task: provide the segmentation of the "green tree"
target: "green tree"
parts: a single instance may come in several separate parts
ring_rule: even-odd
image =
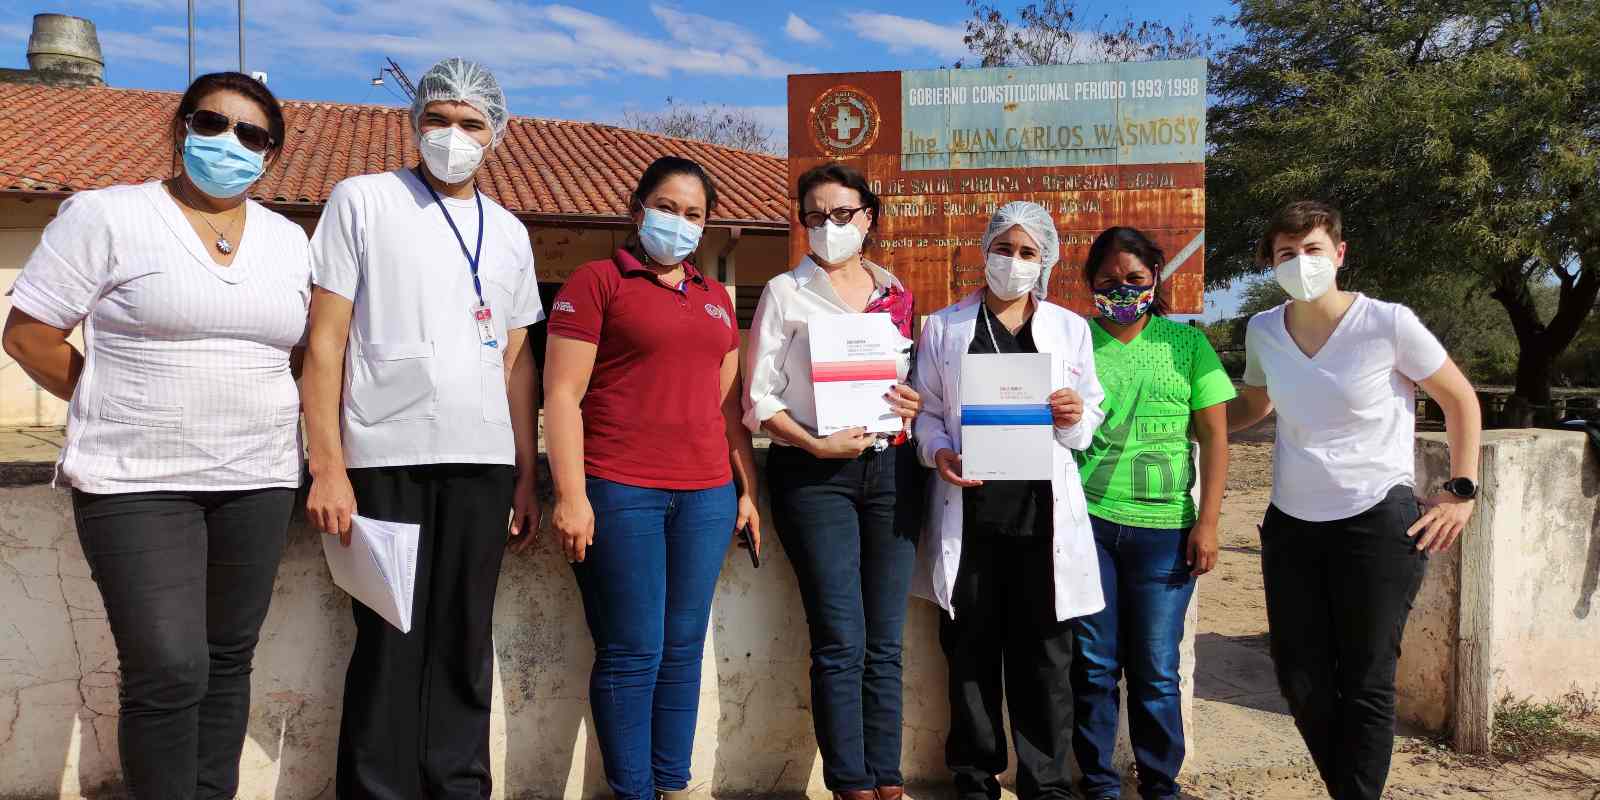
[[[1234,22],[1244,37],[1213,62],[1208,156],[1208,279],[1218,284],[1261,270],[1251,258],[1266,217],[1283,202],[1307,197],[1326,198],[1346,211],[1346,239],[1353,243],[1346,285],[1384,296],[1426,298],[1442,310],[1465,309],[1463,297],[1485,295],[1500,305],[1517,342],[1516,392],[1533,403],[1548,403],[1553,365],[1580,332],[1600,293],[1600,43],[1600,2],[1576,0],[1241,0]],[[1544,314],[1536,297],[1543,285],[1556,287],[1554,310]]]

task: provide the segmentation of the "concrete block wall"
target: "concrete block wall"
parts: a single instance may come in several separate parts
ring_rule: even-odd
[[[117,783],[117,665],[101,601],[77,542],[67,495],[42,485],[6,486],[0,479],[0,688],[0,797],[79,797]],[[743,551],[731,550],[719,584],[705,657],[701,707],[693,765],[696,795],[725,797],[826,796],[810,716],[808,638],[794,577],[775,535],[768,535],[762,569],[754,571]],[[608,796],[588,712],[587,683],[593,652],[571,570],[548,545],[525,557],[508,556],[500,582],[495,618],[497,662],[491,739],[496,798],[592,798]],[[305,800],[331,797],[341,693],[353,635],[348,599],[328,578],[318,535],[299,525],[293,529],[255,662],[253,707],[243,759],[243,800]],[[943,742],[948,720],[945,662],[938,645],[936,609],[914,599],[906,633],[904,767],[912,785],[944,783]],[[1191,721],[1196,605],[1191,606],[1182,656],[1185,714]]]
[[[1600,511],[1600,463],[1584,434],[1549,430],[1486,431],[1482,448],[1482,495],[1472,521],[1456,549],[1433,559],[1406,633],[1399,680],[1400,717],[1431,730],[1451,733],[1458,750],[1481,754],[1490,748],[1495,705],[1505,696],[1548,702],[1572,690],[1600,693]],[[1419,490],[1434,490],[1450,475],[1444,434],[1419,436],[1417,459]]]

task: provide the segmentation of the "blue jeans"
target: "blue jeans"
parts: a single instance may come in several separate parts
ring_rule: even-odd
[[[1186,755],[1181,708],[1179,658],[1185,616],[1195,582],[1185,561],[1189,531],[1181,529],[1153,529],[1122,525],[1091,516],[1106,607],[1103,611],[1074,621],[1075,655],[1072,664],[1075,715],[1073,748],[1083,776],[1082,789],[1086,798],[1120,797],[1121,779],[1113,764],[1120,704],[1119,679],[1126,678],[1129,703],[1129,723],[1141,797],[1147,800],[1165,800],[1180,796],[1176,779]]]
[[[833,792],[903,785],[900,766],[902,709],[902,643],[916,544],[913,532],[895,530],[897,447],[847,460],[818,459],[796,448],[775,445],[768,453],[768,480],[777,532],[794,569],[807,616],[811,645],[812,709],[826,787]]]
[[[653,800],[655,791],[687,789],[699,702],[702,656],[714,590],[736,521],[736,495],[732,483],[711,489],[683,491],[642,488],[589,477],[586,491],[595,515],[595,536],[584,561],[574,566],[596,652],[590,684],[591,707],[608,782],[617,800]]]

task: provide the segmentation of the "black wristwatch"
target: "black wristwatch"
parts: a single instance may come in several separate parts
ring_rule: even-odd
[[[1457,477],[1445,482],[1442,488],[1447,492],[1463,500],[1474,500],[1478,493],[1478,486],[1473,480],[1463,477]]]

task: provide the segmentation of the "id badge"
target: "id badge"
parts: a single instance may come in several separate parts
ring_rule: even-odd
[[[498,348],[498,344],[494,329],[491,308],[480,302],[472,306],[471,310],[479,335],[481,345],[493,348]]]

